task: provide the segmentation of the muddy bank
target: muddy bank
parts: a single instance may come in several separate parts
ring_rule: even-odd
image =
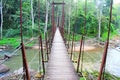
[[[86,45],[85,44],[84,49],[81,50],[84,51],[82,50],[86,51],[92,51],[98,49],[98,47]],[[74,46],[73,49],[73,51],[78,52],[80,51],[80,46]],[[70,51],[71,51],[71,48],[67,49]]]

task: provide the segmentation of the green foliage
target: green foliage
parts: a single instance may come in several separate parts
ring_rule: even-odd
[[[18,38],[5,38],[1,40],[0,41],[0,45],[6,45],[14,47],[17,47],[20,43],[18,40]]]
[[[104,76],[105,80],[115,80],[113,79],[119,80],[120,78],[116,77],[117,76],[111,75],[111,74],[106,72],[105,74],[104,72]],[[92,74],[94,78],[97,78],[99,73],[96,71],[92,72],[94,73],[90,73]]]
[[[73,11],[71,23],[73,27],[72,28],[71,30],[76,33],[79,34],[84,34],[84,26],[85,28],[85,32],[87,36],[92,37],[97,37],[98,35],[98,21],[97,12],[95,7],[95,3],[93,2],[89,2],[87,3],[87,7],[86,22],[86,27],[85,24],[85,3],[84,1],[80,3],[79,2],[78,8],[76,13],[76,10]],[[110,0],[104,0],[106,1],[106,5],[107,6],[103,7],[103,14],[101,18],[101,40],[104,41],[107,39],[108,26],[109,20],[109,12],[110,4]],[[117,34],[115,33],[118,28],[119,28],[120,24],[119,25],[120,19],[118,18],[120,18],[119,15],[120,11],[119,10],[120,8],[119,7],[117,8],[113,8],[112,22],[111,25],[111,38],[115,35]],[[116,17],[117,15],[118,17]]]
[[[79,80],[86,80],[82,77],[81,76]]]
[[[84,0],[79,1],[81,2],[75,3],[71,3],[74,1],[70,0],[65,0],[67,6],[65,6],[65,17],[69,15],[69,11],[66,10],[70,5],[72,6],[71,9],[71,16],[70,14],[71,20],[71,32],[75,32],[75,34],[77,34],[81,35],[85,32],[87,36],[92,37],[97,37],[98,33],[98,19],[96,15],[97,15],[97,11],[96,10],[94,1],[88,1],[87,4],[87,11],[86,16],[85,15],[85,4]],[[23,31],[23,36],[26,37],[38,36],[38,33],[41,33],[43,38],[45,22],[45,10],[46,12],[45,3],[46,5],[45,0],[41,0],[40,3],[40,8],[39,10],[38,7],[38,0],[33,0],[34,15],[35,21],[34,29],[32,29],[31,11],[31,7],[30,0],[26,0],[22,1],[22,10],[23,16],[22,14],[23,24],[22,23]],[[20,30],[20,11],[19,4],[20,6],[20,1],[13,0],[11,1],[9,0],[6,2],[3,0],[3,3],[5,3],[3,7],[3,15],[4,19],[3,26],[4,35],[3,36],[7,38],[10,37],[14,37],[19,36]],[[102,41],[106,40],[107,36],[108,25],[109,17],[110,0],[105,0],[106,2],[106,6],[103,7],[103,12],[101,26],[101,39]],[[112,22],[111,27],[111,36],[114,36],[116,33],[116,29],[120,28],[120,14],[119,16],[120,10],[120,6],[118,5],[113,8]],[[40,10],[40,30],[38,30],[38,11]],[[75,38],[76,36],[75,40],[79,40],[80,38],[80,36],[76,35]],[[55,11],[55,15],[57,15],[57,11],[61,11],[56,9],[58,9],[56,6]],[[52,28],[51,27],[51,23],[48,23],[48,29]],[[70,40],[72,40],[72,35],[71,33]],[[86,27],[85,24],[85,17],[86,17]],[[86,30],[84,32],[84,26]],[[67,21],[67,17],[65,20]],[[48,15],[51,16],[51,14]],[[59,0],[55,0],[57,1]],[[51,3],[51,0],[50,1]],[[49,18],[50,20],[50,17]],[[67,39],[68,41],[68,38]]]
[[[101,40],[104,41],[107,39],[108,33],[109,32],[104,32],[102,35],[102,36]]]
[[[41,34],[43,32],[45,19],[45,1],[41,0],[43,1],[40,1],[40,5],[43,5],[41,6],[40,7],[40,29],[42,30],[38,30],[38,1],[34,0],[33,1],[34,14],[35,22],[34,29],[32,29],[32,25],[31,14],[31,5],[30,0],[24,0],[26,1],[22,1],[22,21],[23,35],[26,36],[37,36],[38,32],[41,31]],[[3,16],[4,20],[3,25],[3,30],[5,34],[2,36],[7,37],[13,37],[18,36],[18,35],[20,32],[20,8],[19,4],[20,6],[20,1],[12,0],[13,1],[9,1],[5,2],[5,1],[2,2],[6,4],[3,7]]]
[[[8,29],[6,32],[5,37],[14,37],[19,35],[20,33],[18,29]]]

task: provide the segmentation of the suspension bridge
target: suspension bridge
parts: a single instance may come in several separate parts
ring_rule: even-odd
[[[65,44],[66,44],[65,38],[64,33],[65,35],[64,23],[65,19],[64,18],[65,14],[64,13],[64,7],[65,3],[63,2],[60,3],[55,2],[51,3],[52,7],[52,27],[49,33],[48,34],[49,37],[47,38],[46,39],[47,58],[48,61],[46,65],[45,63],[43,51],[43,45],[41,34],[39,37],[39,47],[40,51],[39,53],[41,54],[39,58],[39,63],[42,62],[40,65],[43,69],[42,68],[43,72],[41,74],[41,72],[39,73],[40,75],[38,79],[51,80],[79,80],[85,76],[80,72],[79,68],[81,63],[80,62],[82,55],[82,49],[84,44],[85,34],[83,34],[80,43],[80,51],[77,62],[77,70],[75,70],[75,68],[72,62],[72,53],[70,54],[70,58],[69,56],[67,48]],[[23,40],[22,27],[22,1],[20,0],[21,1],[20,12],[20,16],[21,34],[21,46],[17,49],[21,49],[22,53],[23,64],[23,68],[24,74],[22,75],[24,80],[31,80],[28,67],[29,67],[27,63],[26,56],[26,54]],[[108,37],[105,50],[104,53],[101,66],[100,71],[98,78],[98,80],[102,80],[102,75],[104,70],[106,59],[107,51],[109,42],[109,38],[110,28],[108,30]],[[58,24],[56,25],[54,17],[54,6],[57,5],[62,5],[62,14],[61,24],[60,26],[60,22],[58,17]],[[110,15],[109,28],[110,26],[112,11],[112,3],[111,1]],[[49,55],[48,53],[48,47],[50,50]],[[85,20],[85,26],[86,24],[86,18]],[[73,48],[73,42],[72,44],[72,50]],[[85,11],[85,16],[86,14],[86,9]],[[4,60],[4,61],[5,62],[7,59]],[[21,76],[19,80],[22,78]],[[3,63],[2,61],[1,65]],[[84,80],[86,80],[85,77]],[[73,35],[74,37],[74,32]],[[14,53],[11,55],[12,56]]]
[[[59,29],[57,27],[57,30],[56,30],[52,45],[51,51],[50,58],[48,62],[48,63],[45,75],[45,80],[79,80],[79,79],[76,72],[75,71],[74,67],[72,63],[72,62],[68,56],[67,50],[65,46],[64,42],[60,33]]]

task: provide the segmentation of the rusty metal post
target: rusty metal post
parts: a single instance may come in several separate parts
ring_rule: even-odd
[[[79,71],[80,59],[81,59],[82,49],[83,39],[83,35],[80,41],[80,50],[78,58],[77,70],[77,74]]]
[[[21,44],[22,48],[21,46],[22,51],[22,55],[23,63],[23,71],[25,71],[25,75],[27,77],[23,79],[31,80],[30,79],[29,70],[28,71],[28,66],[26,58],[26,54],[25,49],[23,42]]]
[[[49,59],[49,54],[48,49],[48,45],[47,34],[45,37],[46,45],[46,49],[47,53],[46,51],[47,57],[47,62]]]
[[[23,42],[23,38],[22,31],[22,0],[20,0],[20,32],[21,42]]]
[[[108,36],[105,48],[103,56],[101,65],[99,74],[98,79],[99,80],[101,80],[102,74],[105,67],[107,55],[109,42],[110,30],[111,24],[112,14],[112,10],[113,0],[111,0],[110,12],[110,16],[108,28]]]
[[[54,29],[55,25],[54,20],[54,5],[53,3],[52,5],[52,41],[53,39],[55,30],[54,32]],[[52,2],[54,3],[54,1]]]
[[[71,54],[70,59],[72,60],[73,53],[73,49],[74,41],[74,33],[73,31],[73,36],[72,43]]]
[[[30,77],[28,67],[26,56],[25,47],[24,46],[23,39],[22,26],[22,0],[20,0],[20,29],[21,43],[21,47],[22,45],[21,49],[22,53],[23,67],[23,71],[25,71],[24,79],[25,80],[25,79],[30,80]],[[26,75],[26,79],[25,77]]]
[[[38,0],[38,30],[40,33],[40,0]]]
[[[42,42],[42,36],[41,35],[39,36],[40,40],[41,51],[42,61],[43,73],[44,74],[45,74],[45,70],[44,59],[43,47]]]
[[[62,24],[62,27],[61,25],[62,29],[62,36],[64,40],[64,20],[65,22],[64,17],[65,17],[64,12],[64,4],[62,6],[62,22],[61,20]],[[64,3],[64,1],[62,2]]]
[[[20,29],[21,42],[21,47],[22,45],[21,49],[22,53],[23,67],[23,71],[25,71],[24,79],[25,80],[25,79],[30,80],[30,75],[29,74],[27,62],[26,57],[25,49],[23,41],[23,37],[22,28],[22,0],[20,0],[20,27],[21,31]],[[26,75],[26,79],[25,77]]]
[[[68,50],[70,46],[70,37],[71,31],[68,36]]]

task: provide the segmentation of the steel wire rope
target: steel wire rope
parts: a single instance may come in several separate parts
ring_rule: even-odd
[[[31,67],[32,66],[30,66],[39,53],[40,52],[37,52],[28,64],[30,70]],[[21,74],[21,76],[19,80],[21,79],[24,74]]]
[[[19,79],[20,80],[21,80],[23,76],[25,73],[25,72],[24,70]]]
[[[98,61],[98,60],[89,54],[86,54],[90,57],[92,57],[90,58],[96,61]],[[116,80],[117,80],[117,78],[111,74],[109,75]],[[85,69],[87,70],[86,71],[90,72],[88,71],[87,68],[84,67],[84,69]],[[88,73],[90,74],[92,73]],[[94,66],[95,66],[95,65],[94,64]]]
[[[18,54],[17,51],[19,51],[21,48],[21,46],[20,46],[16,49],[9,55],[7,56],[11,57]],[[10,58],[8,58],[4,59],[1,63],[0,61],[0,64],[2,64],[8,60]],[[33,41],[34,40],[31,40],[27,42],[24,44],[26,45]]]

